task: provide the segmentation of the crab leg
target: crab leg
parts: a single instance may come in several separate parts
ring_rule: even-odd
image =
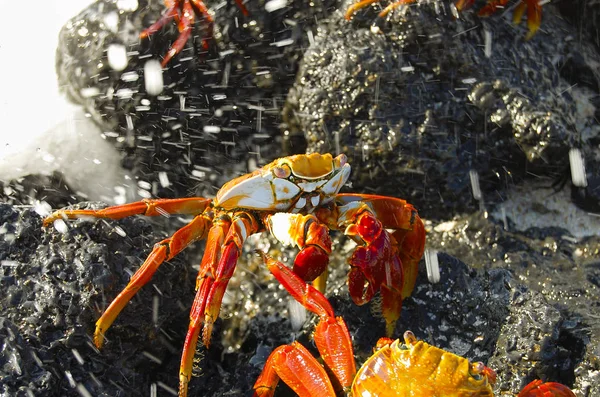
[[[334,389],[348,391],[352,383],[356,371],[350,334],[345,323],[341,317],[335,317],[332,307],[326,297],[313,287],[308,284],[286,266],[259,251],[271,272],[293,297],[307,309],[318,315],[320,319],[314,334],[314,340],[324,362],[327,370],[334,374]],[[277,378],[273,373],[273,371],[300,395],[300,391],[294,388],[297,381],[290,383],[285,379],[296,377],[305,385],[317,388],[321,388],[323,384],[327,384],[326,380],[317,375],[318,371],[310,366],[310,370],[305,373],[295,368],[295,361],[291,359],[292,354],[299,355],[303,353],[297,353],[300,349],[297,345],[285,346],[282,350],[275,350],[269,359],[261,376],[254,386],[255,395],[262,395],[257,392],[264,388],[273,389],[277,382]],[[303,395],[310,396],[321,395],[314,391]],[[335,395],[320,391],[326,395]],[[302,355],[302,361],[307,361]],[[309,366],[308,362],[304,365]]]
[[[169,7],[160,19],[156,22],[147,28],[143,30],[140,34],[140,38],[143,39],[147,38],[161,29],[170,21],[175,18],[178,18],[178,12],[177,8],[173,4],[173,2],[166,2],[164,3],[171,3],[167,6]]]
[[[155,216],[161,215],[166,216],[170,214],[183,214],[196,215],[201,213],[207,209],[210,205],[212,200],[200,197],[192,197],[188,198],[168,199],[148,199],[128,204],[113,206],[97,210],[66,210],[64,209],[56,211],[43,220],[43,225],[47,227],[56,220],[61,219],[73,219],[89,217],[96,218],[120,219],[134,215]]]
[[[262,372],[255,384],[253,397],[273,397],[275,390],[280,378],[300,397],[311,397],[315,396],[326,397],[335,397],[336,394],[325,370],[306,348],[296,341],[291,344],[277,347],[269,356]]]
[[[250,235],[258,231],[258,226],[253,217],[245,213],[238,213],[232,220],[225,214],[216,217],[209,233],[205,251],[197,281],[197,291],[190,314],[190,321],[184,345],[180,367],[179,397],[187,396],[188,384],[192,375],[193,360],[200,331],[203,327],[203,342],[205,346],[209,347],[213,325],[219,315],[222,299],[229,281],[234,271],[245,240]]]
[[[349,7],[348,8],[346,12],[345,17],[349,21],[356,12],[357,11],[370,5],[376,2],[378,2],[381,0],[362,0],[353,4]]]
[[[170,237],[156,244],[153,249],[141,267],[137,270],[121,293],[115,298],[96,323],[96,328],[94,334],[94,343],[99,349],[102,345],[104,340],[104,335],[120,312],[141,287],[145,285],[152,277],[158,268],[165,260],[169,260],[175,256],[191,243],[199,239],[205,238],[212,221],[208,216],[202,214],[197,216],[189,223],[177,231]]]
[[[208,33],[208,37],[212,36],[214,21],[208,9],[202,0],[165,0],[165,5],[167,6],[167,10],[161,18],[149,27],[143,30],[140,34],[141,39],[147,38],[157,32],[173,19],[177,22],[178,29],[180,33],[178,37],[166,54],[160,65],[164,68],[172,58],[181,51],[191,36],[192,30],[195,20],[196,10],[201,14],[207,23]],[[244,16],[248,16],[248,11],[241,0],[236,0],[236,3],[242,12]],[[204,49],[208,49],[208,43],[206,39],[202,39],[202,44]]]
[[[513,23],[519,24],[526,9],[527,11],[527,18],[528,32],[525,38],[527,40],[531,39],[535,34],[539,28],[541,24],[542,7],[539,3],[539,0],[521,0],[521,3],[517,7],[514,12],[513,17]]]
[[[364,8],[375,2],[379,2],[382,0],[361,0],[347,8],[345,16],[346,20],[350,20],[355,13],[359,10]],[[381,11],[378,15],[380,18],[384,18],[388,13],[397,8],[401,6],[411,4],[417,0],[401,0],[399,1],[395,1],[390,4]]]

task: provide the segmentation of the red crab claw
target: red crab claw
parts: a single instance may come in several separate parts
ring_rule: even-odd
[[[263,220],[269,231],[284,245],[296,245],[300,250],[294,261],[293,271],[305,281],[313,281],[326,272],[332,245],[327,226],[322,223],[312,214],[307,215],[286,213],[278,213],[274,214],[267,214]]]
[[[348,278],[349,292],[354,302],[359,305],[369,302],[378,290],[382,298],[382,314],[386,321],[386,329],[388,336],[392,334],[401,311],[402,300],[410,295],[414,287],[418,271],[418,265],[424,251],[426,233],[424,226],[415,208],[404,200],[385,196],[362,194],[338,194],[332,207],[323,207],[314,212],[317,218],[331,228],[345,229],[345,234],[353,238],[358,244],[349,261],[351,268]]]
[[[199,0],[164,0],[167,10],[160,19],[149,27],[143,30],[140,34],[140,38],[145,39],[160,30],[170,21],[174,19],[176,21],[180,34],[167,53],[161,64],[164,68],[171,59],[181,51],[191,36],[193,26],[197,14],[201,14],[207,23],[208,31],[208,37],[212,36],[213,24],[213,19],[203,1]],[[248,16],[248,12],[244,5],[242,0],[236,0],[236,3],[242,12],[244,16]],[[203,38],[202,43],[204,50],[208,48],[208,41]]]
[[[569,387],[559,383],[553,382],[549,382],[545,383],[541,380],[534,380],[527,385],[518,395],[518,397],[576,397]]]
[[[401,260],[395,247],[396,241],[383,227],[382,223],[369,211],[364,211],[358,215],[356,222],[346,229],[346,234],[360,238],[365,244],[356,248],[349,261],[351,268],[349,276],[349,291],[354,302],[359,306],[371,300],[375,291],[380,290],[382,298],[382,313],[386,321],[386,328],[388,335],[392,334],[396,322],[400,315],[402,304],[402,293],[403,277]]]

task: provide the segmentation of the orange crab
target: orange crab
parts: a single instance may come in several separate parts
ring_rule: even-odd
[[[404,332],[404,343],[384,337],[379,340],[374,353],[357,372],[355,365],[351,338],[344,320],[340,317],[335,317],[331,306],[323,294],[305,282],[284,265],[261,252],[263,258],[272,274],[302,306],[320,316],[314,335],[314,340],[324,362],[323,366],[298,342],[276,348],[269,356],[261,374],[254,385],[254,397],[268,397],[273,396],[280,378],[301,397],[335,397],[340,391],[349,396],[396,397],[493,397],[492,385],[496,382],[496,373],[481,362],[471,363],[464,358],[417,340],[411,331]],[[517,397],[576,397],[569,388],[558,383],[536,380],[528,384]]]
[[[541,24],[541,6],[538,0],[518,0],[520,1],[513,14],[513,23],[519,24],[526,10],[527,13],[528,32],[525,39],[530,39],[537,31]],[[479,11],[479,16],[489,16],[494,13],[497,9],[502,8],[507,4],[509,0],[488,0],[488,4]],[[382,0],[359,0],[347,9],[346,15],[346,19],[351,19],[353,15],[356,11],[376,2],[380,2]],[[416,2],[418,0],[402,0],[392,2],[379,13],[379,17],[385,17],[389,12],[398,7]],[[455,4],[458,11],[469,8],[476,0],[457,0]]]
[[[185,397],[192,372],[193,359],[199,334],[203,329],[203,343],[208,347],[213,326],[219,314],[223,296],[247,237],[267,230],[282,243],[298,246],[300,250],[294,261],[293,272],[306,281],[324,280],[331,250],[330,230],[341,230],[358,243],[349,260],[349,291],[354,301],[360,305],[369,301],[379,291],[382,299],[382,311],[390,335],[400,314],[403,299],[412,293],[425,240],[424,225],[413,206],[398,198],[363,194],[339,194],[340,190],[349,178],[351,168],[344,154],[336,156],[316,154],[282,157],[253,172],[225,183],[214,199],[198,197],[148,200],[96,210],[58,210],[43,220],[45,227],[66,219],[86,217],[117,219],[139,214],[149,216],[176,214],[193,215],[193,219],[170,237],[158,243],[124,289],[112,302],[96,323],[94,342],[98,348],[102,346],[106,332],[121,311],[140,288],[148,282],[161,264],[172,258],[194,241],[206,239],[206,246],[196,283],[197,292],[191,309],[189,326],[181,358],[179,395]]]

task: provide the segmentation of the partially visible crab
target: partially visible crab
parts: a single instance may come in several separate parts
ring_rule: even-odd
[[[541,6],[538,0],[519,0],[519,3],[514,12],[513,17],[513,23],[519,24],[526,10],[527,12],[528,32],[525,39],[530,39],[537,31],[541,24]],[[509,0],[488,0],[488,4],[479,11],[479,16],[489,16],[507,4]],[[380,0],[359,0],[348,8],[345,17],[350,20],[355,12],[371,4],[382,1]],[[401,0],[392,2],[379,13],[379,17],[385,17],[389,12],[398,7],[416,2],[418,0]],[[474,4],[475,0],[457,0],[455,4],[458,11],[462,11]]]
[[[349,292],[358,305],[369,302],[376,292],[381,293],[382,313],[386,321],[388,335],[392,332],[401,312],[402,302],[413,291],[418,269],[418,263],[424,252],[425,232],[423,223],[412,205],[398,198],[363,194],[339,194],[349,177],[351,168],[344,154],[336,156],[316,154],[281,157],[260,169],[227,182],[217,193],[214,199],[198,197],[148,200],[96,210],[59,210],[44,219],[44,227],[65,220],[86,217],[118,219],[134,215],[154,216],[176,214],[192,215],[193,219],[170,237],[158,243],[124,289],[112,302],[96,323],[94,342],[99,349],[102,345],[107,330],[137,291],[149,281],[162,263],[172,258],[194,241],[206,239],[206,246],[196,283],[197,292],[191,309],[189,326],[181,359],[179,395],[185,397],[192,374],[193,359],[199,334],[203,330],[203,342],[208,348],[214,323],[218,318],[223,297],[247,237],[267,230],[282,243],[296,245],[300,250],[294,261],[293,272],[308,281],[322,281],[325,276],[331,250],[330,230],[341,230],[358,243],[348,262],[351,268],[349,275]]]
[[[323,366],[298,342],[278,347],[270,354],[262,371],[254,386],[254,397],[272,397],[280,378],[301,397],[334,397],[342,391],[345,395],[359,397],[493,397],[492,387],[496,380],[496,373],[481,362],[470,363],[467,359],[420,341],[410,331],[404,332],[404,341],[381,338],[378,342],[374,353],[357,372],[354,360],[354,354],[350,334],[342,317],[335,317],[331,306],[323,294],[307,284],[284,265],[265,254],[260,253],[271,272],[293,297],[305,307],[320,317],[314,333],[314,340],[323,361]],[[558,383],[534,380],[519,393],[517,397],[576,397],[568,387]]]
[[[176,22],[180,33],[178,37],[166,54],[161,64],[164,68],[171,59],[181,51],[191,36],[193,26],[197,15],[201,15],[204,19],[207,25],[209,40],[212,35],[213,19],[208,9],[202,0],[164,0],[167,9],[161,18],[149,27],[143,30],[140,34],[140,38],[145,39],[160,30],[164,25],[172,20]],[[247,16],[248,12],[244,5],[242,0],[236,0],[236,3],[244,15]],[[202,39],[203,46],[206,50],[208,46],[207,39]]]

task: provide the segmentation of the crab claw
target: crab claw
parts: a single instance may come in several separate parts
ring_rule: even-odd
[[[519,393],[517,397],[576,397],[569,387],[559,383],[553,382],[548,382],[546,383],[541,380],[535,380],[531,382]]]
[[[357,216],[357,221],[346,229],[346,234],[364,242],[356,248],[349,261],[351,268],[349,276],[349,289],[351,297],[357,305],[362,305],[371,300],[375,292],[380,291],[382,298],[382,313],[386,321],[386,330],[388,335],[392,334],[402,308],[402,290],[403,282],[402,263],[398,254],[395,240],[385,229],[380,221],[369,211],[364,211]]]

